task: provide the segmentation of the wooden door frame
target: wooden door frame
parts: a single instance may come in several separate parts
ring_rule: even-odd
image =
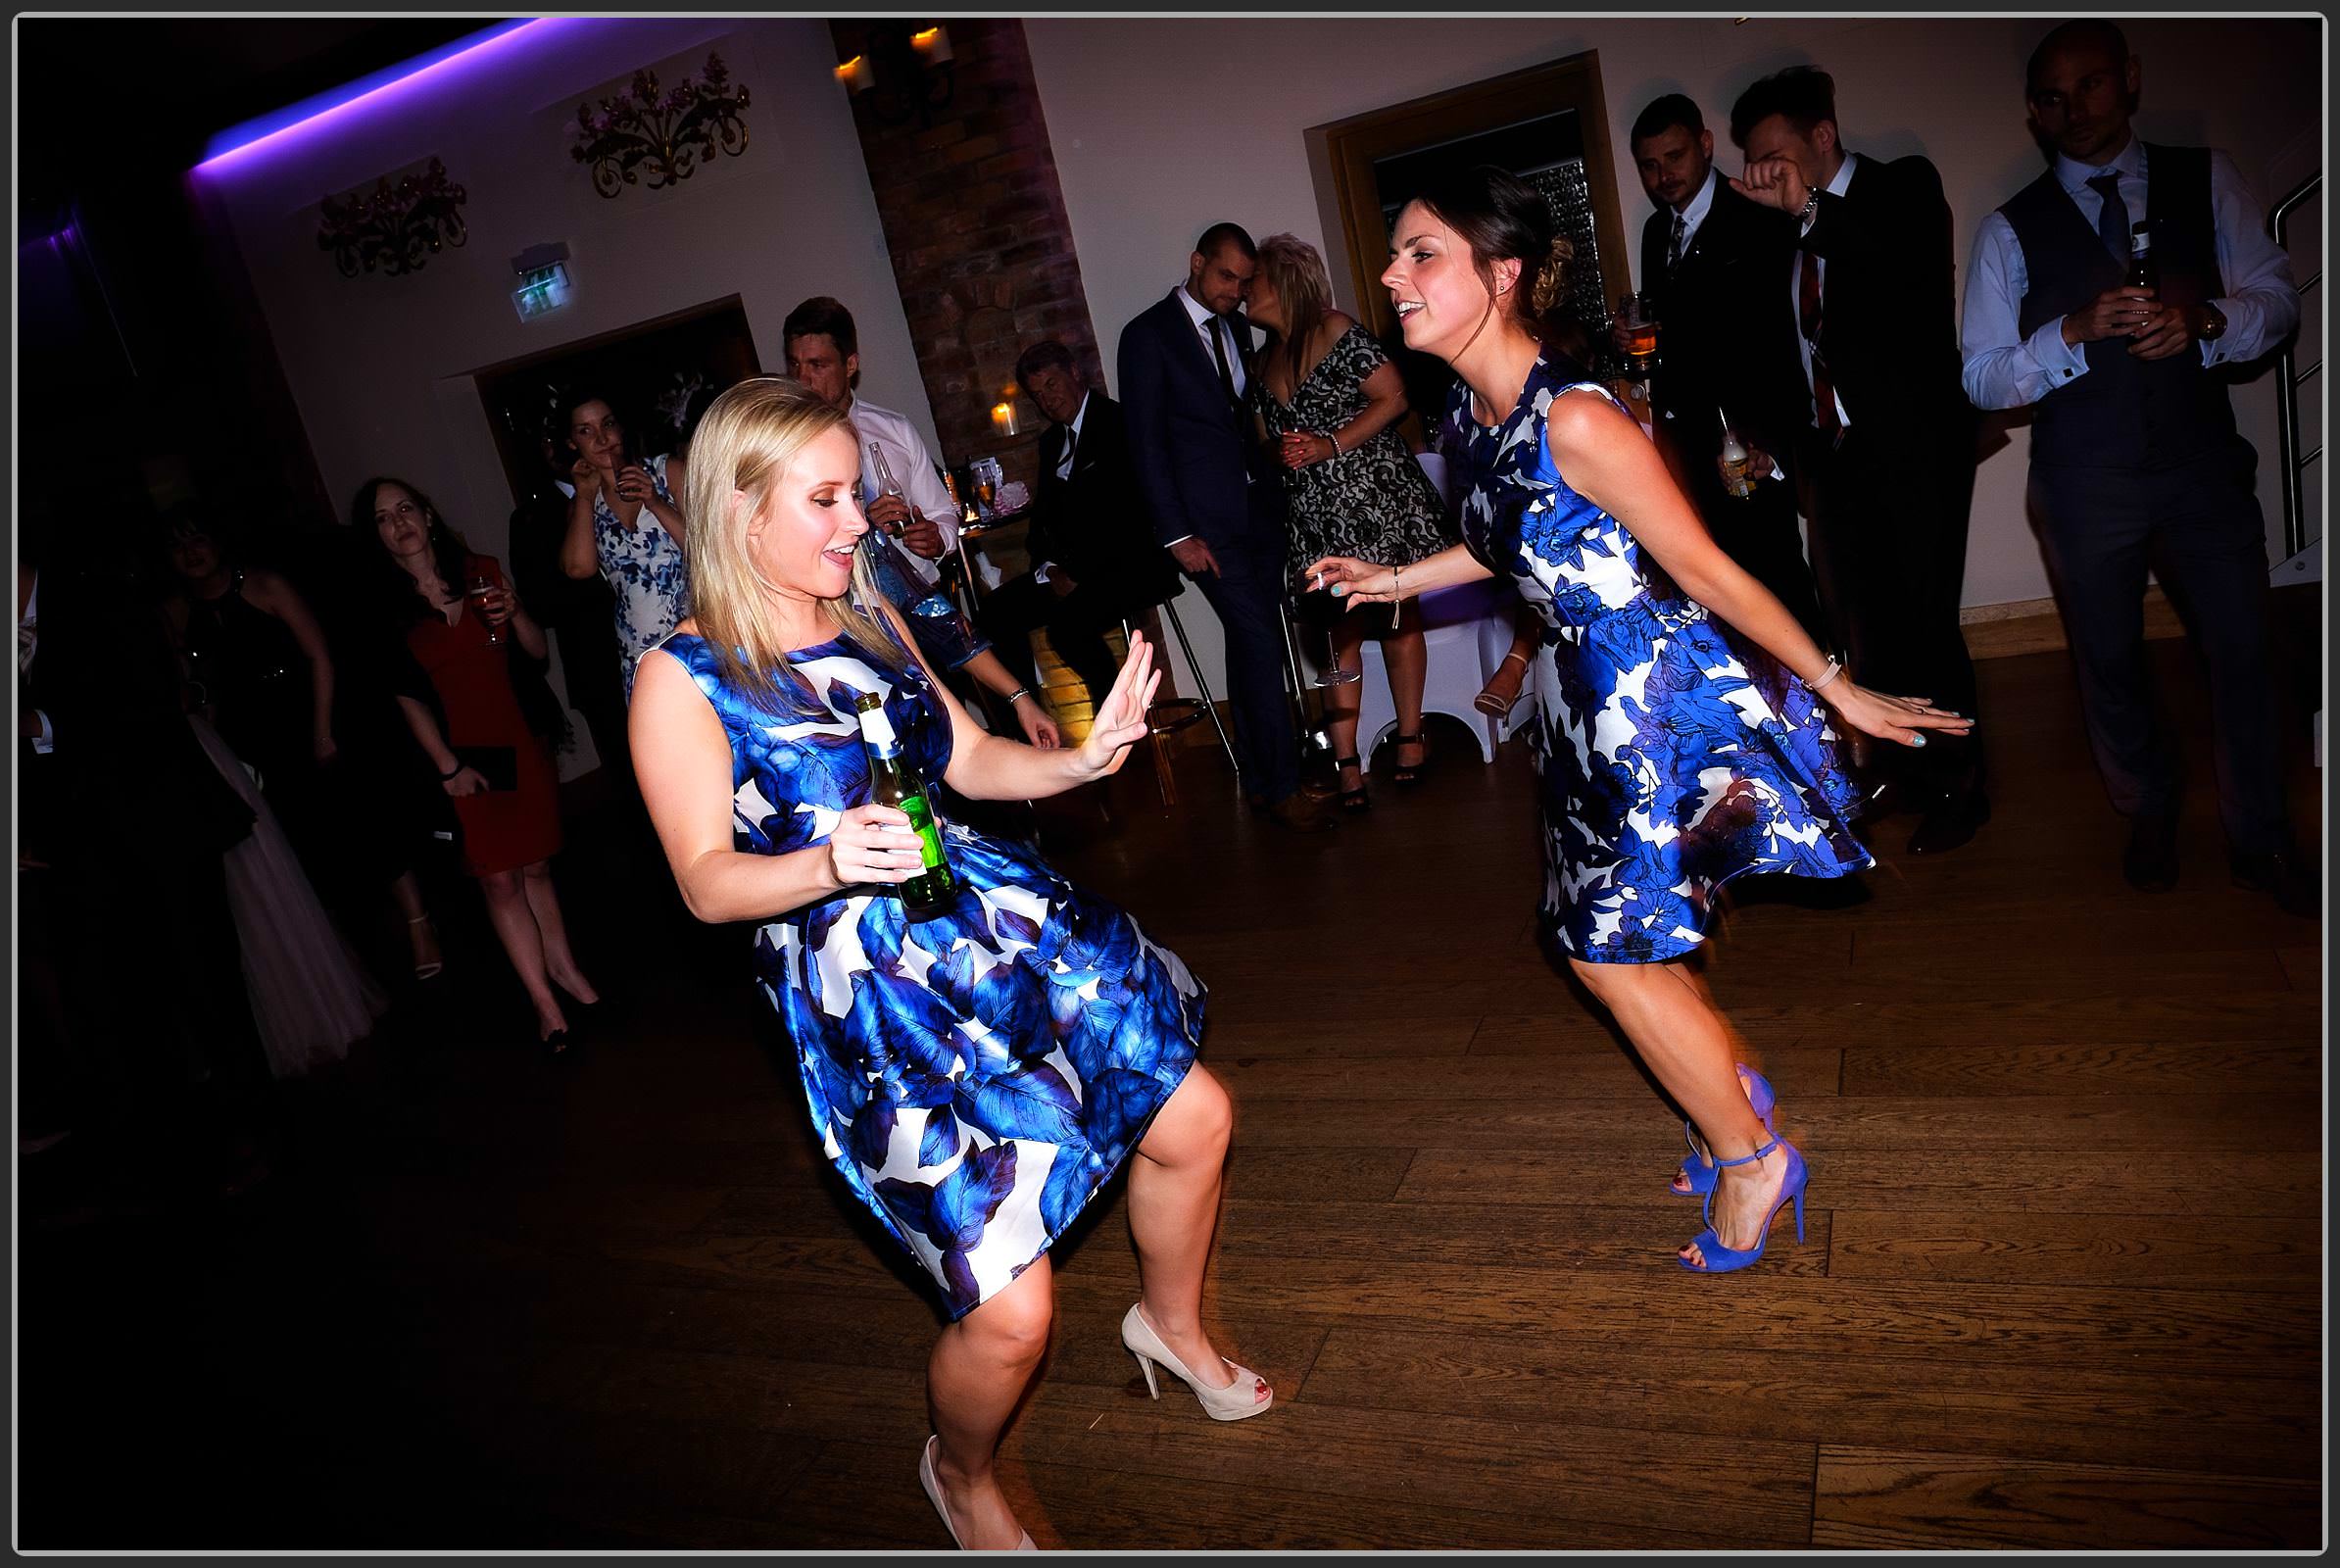
[[[1387,263],[1388,243],[1373,168],[1377,161],[1571,109],[1580,116],[1604,299],[1630,290],[1630,269],[1597,50],[1587,50],[1555,61],[1315,127],[1330,163],[1354,293],[1369,330],[1385,342],[1395,329],[1395,318],[1379,278]]]

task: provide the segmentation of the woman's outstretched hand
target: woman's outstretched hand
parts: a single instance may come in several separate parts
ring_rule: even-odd
[[[1078,769],[1086,778],[1108,776],[1122,765],[1132,745],[1148,734],[1146,717],[1162,675],[1154,667],[1154,650],[1142,633],[1133,631],[1129,638],[1129,653],[1108,695],[1097,708],[1088,736],[1074,755]]]
[[[1352,558],[1336,556],[1322,558],[1301,571],[1302,591],[1313,591],[1320,588],[1332,594],[1347,610],[1362,604],[1390,603],[1395,599],[1396,573],[1389,567]]]
[[[1863,733],[1911,747],[1924,747],[1927,730],[1955,735],[1967,735],[1975,727],[1974,718],[1934,707],[1926,698],[1907,698],[1876,692],[1858,685],[1847,674],[1815,696],[1831,710],[1837,720]]]

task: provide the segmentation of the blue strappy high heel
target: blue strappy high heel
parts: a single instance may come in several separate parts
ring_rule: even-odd
[[[1677,1196],[1703,1196],[1712,1191],[1716,1182],[1716,1166],[1707,1163],[1696,1140],[1694,1125],[1687,1120],[1683,1124],[1685,1142],[1691,1156],[1683,1161],[1679,1174],[1687,1184],[1685,1188],[1668,1188]],[[1773,1116],[1777,1101],[1773,1087],[1762,1074],[1742,1063],[1736,1066],[1737,1075],[1746,1083],[1751,1106],[1767,1133],[1774,1133]]]
[[[1803,1200],[1809,1173],[1801,1153],[1793,1147],[1776,1137],[1747,1156],[1717,1161],[1717,1168],[1749,1164],[1759,1160],[1775,1150],[1785,1149],[1787,1156],[1787,1172],[1780,1193],[1767,1217],[1755,1246],[1745,1250],[1723,1247],[1711,1221],[1712,1191],[1701,1205],[1707,1227],[1693,1240],[1704,1260],[1703,1268],[1678,1256],[1682,1267],[1694,1272],[1726,1272],[1751,1267],[1762,1255],[1773,1222],[1781,1206],[1794,1202],[1798,1244],[1802,1243],[1805,1233]]]

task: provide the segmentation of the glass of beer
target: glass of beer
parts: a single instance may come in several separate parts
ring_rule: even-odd
[[[1620,318],[1627,329],[1627,352],[1632,359],[1644,364],[1656,356],[1658,345],[1659,323],[1653,305],[1645,295],[1625,295],[1620,304]]]

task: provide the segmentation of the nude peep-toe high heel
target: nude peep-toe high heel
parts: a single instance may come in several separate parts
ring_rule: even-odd
[[[1158,1364],[1184,1381],[1213,1419],[1224,1421],[1243,1419],[1266,1411],[1273,1403],[1273,1390],[1262,1377],[1231,1361],[1224,1362],[1235,1374],[1233,1383],[1223,1389],[1206,1386],[1163,1342],[1142,1315],[1139,1304],[1132,1304],[1122,1323],[1122,1342],[1140,1362],[1149,1394],[1158,1400],[1159,1395],[1153,1367]]]

